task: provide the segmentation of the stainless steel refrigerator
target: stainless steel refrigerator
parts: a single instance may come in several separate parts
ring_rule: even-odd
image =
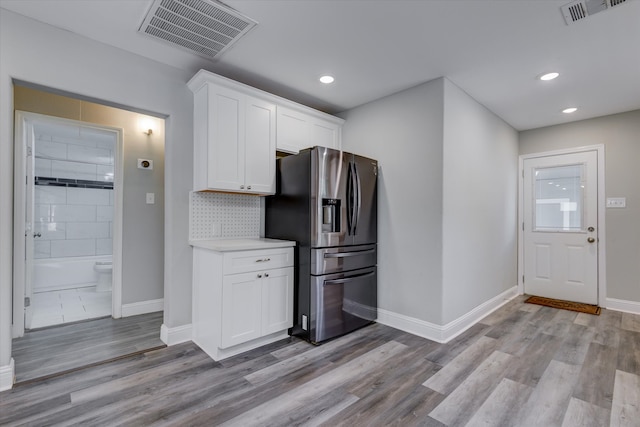
[[[265,237],[296,240],[296,270],[294,300],[294,325],[290,334],[318,343],[349,332],[375,321],[377,317],[377,161],[349,153],[323,147],[314,147],[277,160],[277,194],[266,198]]]

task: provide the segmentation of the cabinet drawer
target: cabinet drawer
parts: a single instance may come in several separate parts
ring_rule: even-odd
[[[226,253],[224,257],[224,275],[234,274],[248,272],[294,266],[293,253],[293,248],[285,248],[262,250],[243,251]]]

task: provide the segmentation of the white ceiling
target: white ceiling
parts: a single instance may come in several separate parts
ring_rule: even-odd
[[[194,73],[203,68],[331,113],[336,113],[436,78],[444,76],[517,129],[522,130],[640,109],[640,1],[632,0],[569,26],[565,24],[560,8],[570,0],[225,0],[226,4],[258,22],[258,26],[216,61],[209,61],[136,32],[153,0],[0,0],[1,7],[90,38]],[[541,82],[535,78],[546,71],[558,71],[561,77],[551,82]],[[318,76],[327,73],[334,75],[337,82],[327,86],[318,82]],[[560,112],[566,106],[577,106],[579,111],[569,116]]]

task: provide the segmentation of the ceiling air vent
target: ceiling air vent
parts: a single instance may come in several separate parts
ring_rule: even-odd
[[[561,10],[565,19],[566,24],[569,25],[612,7],[617,6],[626,2],[626,0],[576,0],[561,7]]]
[[[257,22],[239,13],[233,9],[219,2],[212,0],[154,0],[147,14],[138,31],[209,59],[216,58],[229,48],[255,26]]]

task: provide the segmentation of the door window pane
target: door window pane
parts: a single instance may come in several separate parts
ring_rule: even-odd
[[[535,200],[534,223],[534,230],[541,231],[581,231],[583,227],[583,197],[584,193],[583,164],[534,169],[534,196]]]

